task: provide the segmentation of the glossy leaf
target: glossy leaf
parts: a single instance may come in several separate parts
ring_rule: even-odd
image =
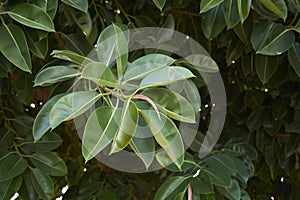
[[[1,45],[0,46],[0,51],[9,61],[22,70],[27,72],[31,72],[31,61],[27,43],[26,40],[23,30],[19,27],[13,24],[8,26],[4,25],[0,27],[0,36],[1,34],[0,41]]]
[[[237,1],[238,7],[238,11],[240,18],[241,22],[243,23],[247,18],[250,12],[251,4],[251,0],[239,0]]]
[[[30,143],[26,144],[26,143],[23,145],[25,149],[27,146],[29,150],[35,152],[44,152],[53,150],[59,147],[62,143],[63,142],[60,136],[57,134],[53,132],[48,132],[39,140],[34,143]],[[49,121],[48,124],[49,126]]]
[[[141,93],[141,94],[146,96],[152,100],[156,105],[158,109],[165,113],[169,117],[179,121],[191,123],[195,123],[195,117],[194,110],[191,104],[183,97],[179,94],[172,91],[166,88],[149,88]]]
[[[217,6],[225,0],[202,0],[200,3],[200,13],[203,13],[210,10],[211,9]]]
[[[190,183],[190,184],[192,188],[194,193],[201,194],[210,194],[214,193],[213,188],[213,186],[209,177],[203,173],[200,172],[200,175],[196,177],[193,177],[193,178]]]
[[[202,14],[204,15],[201,19],[201,28],[206,38],[211,40],[218,36],[226,26],[225,20],[223,12],[223,4],[221,4],[206,12]]]
[[[14,139],[14,135],[12,131],[5,128],[1,128],[0,131],[0,147],[2,146],[6,147],[11,145]]]
[[[81,78],[89,79],[97,84],[105,86],[114,87],[116,86],[116,79],[113,73],[110,68],[109,68],[100,62],[90,62],[92,63],[88,63],[84,68],[82,72]]]
[[[84,12],[87,13],[88,9],[88,0],[62,0],[62,2],[74,8]]]
[[[162,12],[162,9],[165,5],[166,4],[166,0],[152,0],[156,7],[159,8]]]
[[[124,104],[122,109],[122,113],[118,122],[118,129],[114,137],[112,145],[110,152],[110,154],[118,152],[125,148],[130,142],[135,133],[137,127],[138,119],[138,111],[136,106],[129,98]]]
[[[54,105],[50,112],[50,117],[49,115],[50,123],[50,127],[53,129],[59,125],[61,123],[75,118],[82,114],[92,107],[97,100],[101,97],[98,93],[94,92],[86,91],[77,91],[79,92],[74,92],[64,96],[57,101]]]
[[[255,59],[255,62],[256,72],[260,80],[263,84],[266,84],[274,74],[278,67],[278,62],[276,57],[266,56],[261,55],[257,55]]]
[[[170,66],[172,67],[164,68],[160,69],[153,72],[149,74],[141,81],[140,86],[142,88],[157,86],[161,86],[168,85],[177,81],[182,80],[183,80],[194,77],[194,76],[192,73],[192,72],[185,68],[181,67]]]
[[[89,58],[85,57],[74,52],[69,50],[55,50],[50,54],[55,58],[57,58],[69,61],[79,65],[84,65],[90,63],[88,62],[92,62]]]
[[[3,181],[4,180],[0,181],[0,198],[3,200],[8,200],[12,199],[12,197],[17,191],[18,193],[20,186],[21,188],[22,180],[22,176],[17,176],[19,177],[15,177],[15,178]]]
[[[26,169],[28,165],[27,161],[23,158],[18,155],[12,154],[10,154],[1,160],[0,165],[0,180],[2,181],[10,179],[15,177],[23,173]]]
[[[24,32],[28,43],[29,48],[32,53],[38,57],[43,59],[45,58],[48,51],[48,39],[47,37],[41,40],[39,40],[38,34],[34,31],[26,31]]]
[[[257,53],[267,55],[277,55],[281,54],[290,48],[294,42],[295,38],[295,36],[292,32],[292,31],[285,29],[285,27],[281,24],[273,24],[265,23],[255,27],[252,33],[251,38],[251,42],[253,47],[256,51]]]
[[[288,51],[288,57],[291,65],[298,76],[299,78],[300,76],[300,44],[297,42],[296,41]]]
[[[141,110],[140,112],[144,119],[148,125],[154,137],[157,142],[167,153],[170,158],[176,165],[180,170],[184,160],[183,154],[184,156],[184,147],[182,139],[180,134],[176,126],[173,121],[168,118],[167,116],[162,113],[160,113],[160,115],[161,119],[159,119],[155,111],[151,110]]]
[[[92,28],[92,20],[90,15],[89,12],[82,12],[78,10],[73,9],[71,10],[70,11],[71,15],[74,21],[77,25],[83,32],[87,37],[91,34]]]
[[[235,27],[240,21],[240,15],[238,7],[238,1],[236,0],[224,0],[223,10],[224,12],[225,21],[228,29]]]
[[[51,18],[50,17],[44,10],[34,4],[26,3],[22,3],[24,4],[20,4],[15,7],[8,13],[11,18],[24,25],[49,32],[54,32],[54,25]]]
[[[271,11],[284,20],[286,19],[287,15],[287,8],[284,0],[259,0],[265,7]]]
[[[108,145],[113,139],[118,129],[118,125],[116,121],[116,114],[118,109],[105,106],[101,106],[101,107],[95,110],[90,116],[85,126],[82,142],[82,152],[86,162],[94,157]]]
[[[63,176],[67,175],[67,167],[62,159],[54,153],[50,152],[41,152],[33,154],[31,160],[34,166],[50,175],[55,176]]]
[[[231,179],[230,185],[227,187],[219,187],[218,190],[225,196],[229,199],[232,200],[241,199],[241,191],[238,181],[234,179]]]
[[[127,81],[140,79],[143,78],[150,73],[154,71],[168,66],[172,64],[175,60],[172,58],[168,56],[161,54],[149,54],[144,56],[137,59],[129,65],[124,75],[123,80],[127,82]]]
[[[205,72],[210,73],[217,72],[219,71],[217,63],[211,58],[208,56],[201,54],[193,54],[191,55],[186,57],[185,59],[193,65],[195,69],[196,69],[201,72]]]
[[[78,70],[71,67],[62,65],[63,66],[54,66],[48,67],[44,69],[36,75],[35,82],[34,86],[47,86],[63,81],[76,77],[80,75],[80,73]]]
[[[54,192],[54,185],[50,177],[45,173],[39,169],[35,168],[32,168],[30,172],[30,176],[33,186],[35,190],[39,195],[42,199],[50,200],[51,199]]]
[[[154,200],[163,200],[172,199],[172,195],[173,197],[174,198],[180,192],[180,188],[185,187],[187,184],[187,180],[190,178],[188,177],[177,176],[169,179],[165,182],[160,187],[156,193]]]

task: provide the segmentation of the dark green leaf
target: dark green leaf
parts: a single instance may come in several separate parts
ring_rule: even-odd
[[[239,23],[241,19],[240,18],[238,5],[238,1],[234,0],[224,0],[224,4],[223,8],[225,20],[227,27],[227,29],[233,28],[234,27]]]
[[[286,19],[287,15],[287,8],[284,0],[259,0],[265,7],[271,11],[284,20]]]
[[[3,200],[10,200],[13,195],[18,191],[21,186],[22,182],[22,176],[18,176],[13,179],[6,180],[4,181],[0,181],[0,198]]]
[[[14,139],[14,135],[12,131],[8,130],[5,128],[1,128],[0,131],[0,146],[2,146],[6,147],[11,145]]]
[[[166,2],[166,0],[152,0],[158,9],[159,8],[162,12],[162,9],[164,6]]]
[[[92,62],[89,58],[85,57],[74,52],[69,50],[55,50],[50,54],[55,58],[57,58],[69,61],[79,65],[84,65],[90,63],[88,62]]]
[[[89,12],[82,12],[78,10],[72,9],[70,11],[72,17],[74,21],[77,25],[83,32],[87,37],[91,34],[92,28],[92,20],[90,15]]]
[[[21,157],[12,153],[1,160],[0,165],[0,180],[2,181],[10,179],[15,177],[23,173],[26,169],[28,165],[27,161]]]
[[[42,199],[51,200],[54,192],[54,186],[52,181],[50,177],[45,173],[39,169],[35,168],[34,167],[31,171],[30,177],[34,188],[35,188],[35,190],[39,195]]]
[[[250,12],[251,2],[251,0],[239,0],[237,1],[238,7],[238,11],[240,18],[241,22],[243,23],[247,18]]]
[[[291,122],[293,123],[288,124],[286,128],[286,132],[295,133],[299,133],[300,135],[300,124],[296,122]]]
[[[211,9],[217,6],[225,0],[202,0],[200,3],[200,13],[203,13],[210,10]]]
[[[88,0],[63,0],[61,1],[68,5],[77,9],[86,13],[88,10]]]
[[[298,76],[299,78],[300,76],[300,44],[297,42],[296,41],[288,51],[288,57],[291,64],[291,65]]]
[[[241,191],[238,181],[234,179],[231,179],[230,185],[227,187],[218,187],[218,189],[222,194],[228,198],[228,199],[233,200],[241,199]]]
[[[255,64],[256,72],[260,80],[263,84],[266,84],[274,74],[278,67],[278,62],[277,57],[271,56],[256,55],[255,62]]]
[[[53,132],[48,132],[39,140],[34,143],[30,143],[26,144],[26,143],[22,146],[27,147],[28,147],[29,150],[35,152],[41,152],[50,151],[55,149],[61,145],[62,144],[62,140],[60,136],[57,134]],[[48,124],[48,128],[50,128],[49,125],[49,121]]]
[[[190,184],[194,193],[201,194],[210,194],[214,193],[213,188],[213,186],[209,177],[204,173],[201,173],[200,171],[200,175],[196,177],[195,177],[191,180]]]
[[[48,51],[48,39],[47,37],[41,40],[40,40],[36,31],[26,31],[25,29],[25,34],[28,44],[29,48],[32,53],[38,57],[43,59],[45,58]]]

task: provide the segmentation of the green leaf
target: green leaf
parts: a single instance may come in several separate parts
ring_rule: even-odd
[[[105,106],[101,106],[101,107],[96,109],[90,116],[85,126],[84,131],[82,142],[82,152],[86,162],[93,158],[109,144],[112,140],[118,129],[118,125],[116,121],[116,117],[117,107],[113,108]]]
[[[5,128],[1,128],[0,131],[0,147],[4,146],[5,147],[10,146],[14,140],[14,135],[12,131]]]
[[[34,121],[33,128],[33,137],[35,142],[39,140],[49,129],[50,131],[50,120],[49,118],[50,112],[55,103],[64,95],[62,94],[61,94],[53,97],[45,103],[37,115]]]
[[[194,54],[187,56],[185,59],[193,65],[195,69],[196,69],[201,72],[205,72],[209,73],[218,72],[219,70],[217,63],[211,58],[208,56],[201,54]]]
[[[300,124],[296,122],[291,122],[293,123],[288,124],[285,130],[286,132],[293,133],[299,133],[300,135]]]
[[[34,3],[40,7],[49,15],[52,20],[53,20],[57,11],[58,5],[58,0],[54,0],[50,1],[46,0],[36,0]]]
[[[76,77],[80,75],[80,72],[76,69],[73,68],[69,66],[52,66],[45,69],[44,69],[36,75],[34,87],[39,86],[47,86],[60,82]]]
[[[51,200],[54,192],[54,185],[50,177],[45,173],[39,169],[35,168],[32,168],[31,171],[30,176],[33,186],[35,190],[39,195],[42,199]]]
[[[174,198],[178,193],[182,191],[181,188],[183,188],[187,186],[187,180],[190,178],[188,177],[177,176],[169,179],[161,185],[155,195],[154,200],[165,200],[174,199]]]
[[[202,0],[200,3],[200,13],[204,13],[204,12],[208,11],[217,6],[225,0]]]
[[[282,24],[276,24],[265,23],[255,27],[252,33],[251,38],[251,42],[253,47],[256,51],[256,53],[267,55],[277,55],[281,54],[290,48],[294,42],[295,38],[295,37],[294,33],[290,30],[286,29],[285,28]]]
[[[204,173],[201,173],[200,171],[200,175],[196,177],[193,178],[190,182],[190,184],[192,188],[193,192],[197,193],[198,194],[210,194],[214,193],[213,188],[213,186],[209,177]]]
[[[240,18],[241,22],[243,23],[247,18],[250,12],[251,4],[251,0],[239,0],[237,1],[238,7],[238,11]]]
[[[255,62],[256,72],[260,80],[263,84],[266,84],[270,79],[276,71],[278,67],[278,62],[277,57],[270,56],[256,55]]]
[[[240,21],[240,18],[238,6],[238,1],[236,0],[224,0],[224,4],[223,8],[225,20],[227,26],[227,30],[228,29],[235,27]],[[244,1],[246,0],[242,0]]]
[[[300,44],[298,42],[294,42],[294,43],[290,49],[288,51],[288,57],[291,65],[298,76],[299,78],[300,76]]]
[[[160,113],[160,115],[161,119],[159,119],[156,112],[152,110],[140,110],[140,112],[143,117],[145,121],[148,125],[153,135],[157,142],[167,153],[170,158],[176,165],[180,170],[184,160],[184,147],[183,143],[182,138],[176,126],[172,120],[162,113]]]
[[[245,21],[241,21],[244,23],[239,23],[239,25],[238,25],[233,29],[235,33],[244,44],[249,44],[250,42],[251,35],[253,27],[253,15],[250,15]]]
[[[128,40],[127,35],[123,32],[122,27],[116,26],[118,25],[113,24],[105,28],[101,33],[97,41],[97,49],[98,57],[99,61],[103,63],[104,65],[110,67],[115,61],[117,64],[117,68],[118,78],[121,79],[126,69],[128,60]]]
[[[22,182],[22,176],[18,176],[13,179],[6,180],[4,181],[0,181],[0,198],[3,200],[8,200],[12,199],[11,197],[17,192],[18,192],[21,186]]]
[[[25,29],[25,34],[28,44],[30,51],[36,56],[43,59],[45,58],[48,51],[48,39],[47,37],[41,40],[40,40],[36,31],[26,31]]]
[[[162,9],[165,5],[166,4],[166,0],[152,0],[156,7],[160,9],[161,12],[162,10]]]
[[[172,58],[168,56],[161,54],[149,54],[144,56],[137,59],[130,64],[129,64],[127,69],[124,75],[123,80],[127,82],[131,80],[136,80],[144,78],[145,76],[154,71],[168,66],[172,64],[175,60]]]
[[[203,17],[201,19],[201,28],[203,32],[203,33],[207,39],[211,40],[218,36],[226,26],[225,20],[223,12],[223,4],[220,4],[207,12],[203,13]]]
[[[34,4],[26,3],[22,3],[24,4],[19,4],[10,11],[8,13],[9,16],[18,22],[26,26],[42,30],[49,32],[55,32],[54,27],[52,20],[48,14],[42,9]]]
[[[142,138],[138,137],[134,136],[136,137],[133,137],[130,143],[130,145],[136,154],[140,157],[144,164],[147,170],[148,170],[153,161],[155,154],[155,142],[153,138],[153,137]]]
[[[206,195],[202,194],[201,193],[200,198],[202,200],[215,200],[215,198],[214,194],[204,194]]]
[[[73,19],[76,24],[83,32],[87,37],[91,34],[92,28],[92,20],[90,15],[89,12],[82,12],[78,10],[72,9],[70,9],[70,12]]]
[[[166,115],[174,119],[179,121],[191,123],[195,123],[195,117],[194,110],[192,106],[184,97],[177,93],[173,92],[169,89],[165,88],[150,88],[140,93],[150,98],[162,112],[166,113]]]
[[[88,63],[84,68],[82,72],[81,78],[84,78],[92,81],[99,85],[101,85],[111,87],[115,87],[117,83],[114,75],[110,68],[109,68],[100,62],[90,62],[92,63]]]
[[[265,150],[264,154],[267,165],[272,169],[275,167],[277,160],[276,152],[277,153],[275,150],[275,144],[276,146],[274,139],[271,144],[265,146]]]
[[[259,0],[265,7],[271,11],[284,20],[286,19],[287,15],[287,7],[284,0]]]
[[[88,0],[62,0],[62,2],[74,8],[84,12],[87,13],[88,9]]]
[[[300,33],[300,19],[299,19],[296,25],[295,25],[293,30],[298,31],[296,32]]]
[[[185,68],[181,67],[170,66],[172,67],[164,68],[160,69],[153,72],[149,74],[141,81],[140,86],[142,88],[157,86],[161,86],[168,85],[175,82],[180,80],[184,80],[190,78],[195,77],[192,73],[192,72]]]
[[[31,143],[26,144],[26,142],[23,146],[25,147],[23,148],[28,147],[29,150],[35,152],[44,152],[53,150],[60,146],[62,144],[62,140],[60,136],[57,134],[53,132],[49,132],[44,135],[43,136],[39,141],[35,141],[37,142],[31,144]],[[48,120],[48,124],[49,126],[49,122]]]
[[[260,107],[258,107],[258,108],[252,111],[248,117],[246,121],[248,127],[250,131],[253,131],[257,129],[261,126],[262,126],[262,116],[263,118],[262,113],[263,109]]]
[[[284,151],[285,149],[284,155],[287,157],[289,157],[296,153],[298,148],[300,144],[300,139],[299,135],[295,134],[291,134],[288,138],[285,144],[285,146]]]
[[[222,194],[223,195],[228,198],[228,199],[233,200],[241,199],[241,191],[238,181],[234,179],[231,179],[230,184],[228,187],[218,187],[218,189]]]
[[[84,65],[89,63],[93,61],[86,57],[85,57],[74,52],[69,50],[55,50],[50,54],[55,58],[57,58],[69,61],[79,65]]]
[[[18,155],[12,154],[10,154],[1,160],[0,165],[0,181],[2,181],[10,179],[15,177],[23,173],[26,169],[28,165],[27,161]]]
[[[110,154],[118,152],[125,148],[130,142],[135,133],[137,127],[138,119],[138,111],[136,106],[129,98],[124,104],[122,111],[122,113],[119,121],[118,122],[118,129],[113,140],[112,146],[110,152]]]
[[[50,175],[55,176],[63,176],[67,175],[67,167],[62,159],[54,153],[52,152],[39,152],[32,155],[31,160],[34,166]]]
[[[85,91],[77,91],[79,92],[74,92],[66,95],[59,99],[54,105],[50,112],[50,127],[53,129],[59,125],[61,123],[75,118],[79,116],[85,112],[92,107],[97,100],[101,97],[101,95],[95,92]]]
[[[6,26],[4,23],[0,28],[0,36],[1,34],[0,41],[1,45],[0,46],[0,51],[9,61],[22,70],[31,73],[31,61],[27,43],[26,40],[23,30],[19,27],[15,25],[11,24],[12,25]]]

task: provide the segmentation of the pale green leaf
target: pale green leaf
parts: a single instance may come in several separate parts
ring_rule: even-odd
[[[156,7],[160,9],[161,12],[162,10],[162,9],[165,5],[166,4],[166,0],[152,0]]]
[[[84,12],[87,13],[88,9],[88,0],[62,0],[62,2],[74,8]]]
[[[200,3],[200,13],[203,13],[210,10],[211,9],[217,6],[225,0],[202,0]]]
[[[130,145],[136,154],[140,157],[144,164],[147,170],[149,168],[153,161],[155,154],[155,142],[153,138],[153,137],[142,138],[138,137],[134,136],[136,137],[133,137],[130,143]]]
[[[89,63],[93,61],[86,57],[85,57],[74,52],[69,50],[55,50],[50,54],[55,58],[57,58],[69,61],[79,65],[84,65]]]
[[[218,72],[219,70],[217,63],[211,58],[208,56],[200,54],[194,54],[187,56],[185,59],[193,65],[195,69],[196,69],[201,72],[207,72],[209,73]]]
[[[271,11],[284,20],[286,19],[287,15],[287,7],[284,0],[259,0],[265,7]]]

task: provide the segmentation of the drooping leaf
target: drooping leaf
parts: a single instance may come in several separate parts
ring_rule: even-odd
[[[10,154],[1,160],[0,165],[0,180],[2,181],[6,180],[11,179],[23,173],[26,169],[28,165],[27,161],[23,158],[18,155],[12,154]]]
[[[238,11],[240,18],[241,22],[243,23],[247,18],[250,12],[251,4],[251,0],[239,0],[237,1],[238,7]]]
[[[1,45],[0,46],[0,51],[9,61],[22,70],[27,72],[31,72],[31,61],[27,43],[26,40],[23,30],[19,27],[15,25],[12,24],[8,26],[4,25],[0,27],[0,36],[1,34],[0,41]]]
[[[287,15],[287,7],[284,0],[259,0],[265,7],[271,11],[284,20],[286,19]]]
[[[170,84],[180,80],[183,80],[194,77],[194,76],[192,73],[192,72],[185,68],[181,67],[170,66],[172,67],[164,68],[160,69],[153,72],[149,74],[141,81],[140,86],[142,88],[157,86],[169,85]]]
[[[200,3],[200,13],[203,13],[210,10],[211,9],[217,6],[225,0],[202,0]]]
[[[224,4],[223,9],[225,18],[226,26],[227,24],[227,29],[233,28],[234,27],[240,22],[240,18],[238,6],[238,1],[236,0],[224,0]]]
[[[156,7],[160,9],[161,12],[162,10],[162,9],[165,5],[166,4],[166,0],[152,0]]]
[[[268,56],[260,55],[256,55],[255,62],[256,72],[260,80],[263,84],[266,84],[274,74],[278,67],[278,62],[277,57]]]
[[[97,84],[105,86],[114,87],[116,86],[117,82],[115,77],[113,73],[110,68],[109,68],[102,63],[100,62],[90,62],[92,63],[88,63],[84,68],[82,72],[81,78],[89,79]]]
[[[39,195],[42,199],[51,200],[54,192],[54,185],[50,177],[44,172],[39,169],[35,168],[32,168],[30,171],[30,176],[33,186],[35,190]]]
[[[19,176],[12,179],[6,180],[1,180],[0,183],[0,198],[3,200],[11,200],[11,197],[17,192],[18,192],[21,186],[22,182],[22,176]]]
[[[116,121],[116,117],[117,111],[117,107],[113,109],[113,108],[105,106],[101,106],[101,107],[95,110],[90,116],[86,124],[84,131],[82,142],[82,149],[83,155],[86,161],[86,162],[97,155],[101,151],[111,142],[118,130],[118,125]]]
[[[181,190],[183,188],[187,186],[187,181],[189,178],[190,177],[177,176],[169,179],[161,185],[155,195],[154,200],[167,200],[174,199],[176,196]]]
[[[44,10],[34,4],[27,3],[23,3],[18,5],[8,12],[9,16],[18,22],[24,25],[49,32],[54,32],[54,25],[51,18],[50,17]]]
[[[60,98],[54,105],[50,112],[49,120],[50,122],[50,127],[53,129],[59,125],[61,123],[75,118],[82,114],[92,107],[97,100],[101,97],[101,95],[95,92],[85,91],[77,91],[79,92],[74,92],[66,95]]]
[[[84,12],[87,13],[88,9],[88,0],[62,0],[62,2],[74,8]]]
[[[31,160],[34,166],[50,175],[55,176],[63,176],[67,175],[67,167],[64,162],[59,156],[52,152],[40,152],[33,154]]]
[[[112,147],[111,146],[110,154],[118,152],[125,148],[130,142],[135,133],[137,127],[138,119],[138,111],[136,106],[130,99],[126,100],[122,109],[122,113],[118,122],[118,129],[113,140]]]
[[[76,77],[80,75],[80,71],[69,66],[61,65],[63,66],[52,66],[42,70],[42,71],[38,73],[35,79],[35,83],[34,86],[47,86],[63,81]]]
[[[182,138],[176,126],[173,121],[168,118],[167,116],[162,113],[160,113],[160,115],[161,119],[159,119],[155,111],[151,110],[141,110],[140,112],[143,117],[145,121],[148,125],[154,137],[157,142],[167,153],[170,158],[176,165],[180,170],[184,160],[184,147],[183,143]]]
[[[300,76],[300,44],[297,42],[296,41],[288,51],[288,57],[291,65],[298,76],[299,78]]]
[[[69,50],[55,50],[50,54],[55,58],[57,58],[69,61],[79,65],[84,65],[90,63],[88,62],[92,62],[89,58],[85,57],[74,52]]]
[[[165,113],[168,116],[176,120],[184,122],[193,123],[195,122],[195,117],[194,110],[191,104],[183,97],[179,94],[172,91],[166,88],[150,88],[140,93],[148,97],[157,105],[158,109]]]
[[[194,54],[187,56],[185,59],[193,65],[195,69],[196,69],[201,72],[205,72],[209,73],[218,72],[219,70],[217,63],[211,58],[208,56],[201,54]]]
[[[225,20],[223,12],[223,4],[221,4],[217,6],[204,13],[203,12],[203,16],[201,19],[201,28],[203,32],[203,33],[207,39],[211,40],[218,36],[226,26]]]
[[[251,38],[251,42],[253,47],[256,51],[256,53],[267,55],[279,55],[286,51],[291,47],[294,42],[295,38],[295,36],[291,30],[285,29],[285,27],[281,24],[268,23],[264,23],[255,27],[252,33]]]

